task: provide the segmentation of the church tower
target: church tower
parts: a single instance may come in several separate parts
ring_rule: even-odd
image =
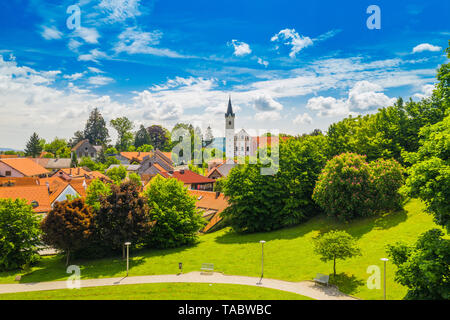
[[[225,145],[226,161],[228,163],[234,163],[235,144],[234,137],[234,124],[235,114],[233,113],[231,101],[231,97],[229,97],[229,99],[227,111],[225,114],[225,133],[226,141]]]

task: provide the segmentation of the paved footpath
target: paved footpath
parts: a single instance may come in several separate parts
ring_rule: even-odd
[[[212,283],[233,284],[257,286],[291,292],[319,300],[356,300],[356,298],[343,294],[333,287],[326,287],[318,285],[311,281],[293,282],[271,279],[263,279],[261,285],[257,284],[260,279],[256,277],[225,275],[218,273],[205,274],[200,272],[191,272],[186,274],[176,275],[164,275],[136,276],[120,278],[107,278],[80,280],[81,288],[88,287],[137,284],[156,283]],[[0,284],[0,293],[8,293],[38,291],[46,290],[67,289],[66,281],[55,281],[51,282],[44,282],[13,284]]]

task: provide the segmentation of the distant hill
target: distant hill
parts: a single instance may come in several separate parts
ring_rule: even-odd
[[[0,151],[18,151],[20,150],[16,150],[11,148],[0,148]]]

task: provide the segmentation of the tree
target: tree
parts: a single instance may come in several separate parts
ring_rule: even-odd
[[[334,279],[336,276],[336,260],[343,260],[357,256],[362,254],[356,243],[355,239],[350,235],[344,231],[340,231],[332,230],[314,239],[314,252],[319,255],[321,260],[325,262],[329,261],[333,261],[333,269]]]
[[[25,152],[27,156],[36,157],[38,157],[41,153],[43,149],[40,139],[37,133],[35,131],[31,136],[29,140],[26,145]]]
[[[71,253],[89,246],[93,232],[93,214],[91,208],[87,206],[82,198],[76,198],[73,200],[67,200],[55,203],[53,208],[41,223],[41,227],[44,233],[43,240],[46,244],[58,249],[63,250],[66,254],[66,267],[69,263]]]
[[[164,151],[169,151],[170,147],[170,132],[166,129],[163,127],[159,125],[153,125],[147,128],[147,129],[150,139],[150,143],[153,147],[154,149],[158,149]]]
[[[150,181],[150,187],[146,189],[145,194],[147,198],[150,209],[149,214],[151,221],[155,222],[152,231],[148,236],[146,240],[147,245],[151,247],[162,248],[174,247],[194,243],[197,239],[197,235],[200,228],[204,225],[204,221],[201,215],[197,210],[195,204],[195,198],[189,194],[183,183],[173,178],[165,179],[157,175]]]
[[[111,185],[111,193],[105,197],[101,197],[100,210],[94,214],[95,227],[98,234],[98,239],[106,246],[114,250],[121,248],[124,255],[124,243],[130,241],[133,246],[139,246],[151,231],[151,221],[148,214],[149,210],[146,199],[140,195],[139,188],[135,183],[129,181],[121,184],[120,186],[116,185]]]
[[[53,141],[49,143],[44,145],[44,150],[53,154],[57,157],[60,158],[64,158],[69,156],[67,154],[68,152],[70,157],[70,150],[68,147],[67,142],[65,139],[61,139],[57,137],[55,137]]]
[[[105,120],[103,118],[98,108],[94,108],[91,112],[86,124],[83,135],[85,139],[88,139],[90,143],[96,145],[100,145],[107,144],[108,142],[109,135]]]
[[[204,147],[208,147],[214,140],[214,138],[211,127],[209,125],[208,127],[205,134],[204,143]]]
[[[434,215],[435,222],[450,230],[450,142],[450,113],[444,120],[433,125],[427,126],[420,130],[420,135],[422,138],[420,147],[416,153],[404,153],[405,160],[413,164],[408,170],[408,177],[403,191],[411,197],[418,197],[424,201],[427,207],[427,211]]]
[[[149,152],[153,150],[153,146],[148,144],[143,144],[145,145],[142,145],[136,149],[136,151],[141,152]]]
[[[115,155],[119,153],[117,149],[114,147],[110,147],[108,148],[107,148],[105,152],[107,156],[108,155]]]
[[[118,139],[116,144],[116,148],[120,151],[127,151],[130,145],[132,144],[133,134],[131,131],[132,130],[134,125],[133,124],[127,117],[118,117],[120,118],[112,119],[110,122],[111,126],[117,131],[118,135]]]
[[[420,236],[415,245],[411,246],[401,243],[397,243],[394,245],[389,245],[387,251],[393,263],[397,268],[395,275],[395,280],[402,285],[408,287],[408,292],[404,299],[411,299],[450,300],[450,240],[445,238],[443,232],[438,229],[431,229]]]
[[[82,131],[77,131],[74,133],[74,137],[71,138],[68,143],[68,146],[72,148],[79,142],[85,139],[84,132]]]
[[[114,167],[108,170],[106,173],[107,176],[115,182],[113,183],[119,184],[126,178],[127,174],[126,168],[124,166],[120,165],[118,167]]]
[[[344,221],[349,221],[355,218],[373,215],[375,212],[383,210],[394,210],[400,208],[403,197],[399,194],[399,190],[403,183],[404,179],[403,177],[404,171],[400,164],[394,160],[385,160],[381,159],[370,163],[366,162],[366,157],[352,153],[344,153],[329,160],[322,171],[316,183],[312,197],[315,202],[329,215]]]
[[[111,189],[109,184],[103,182],[99,179],[94,179],[89,185],[86,191],[86,204],[92,207],[95,211],[99,211],[100,209],[100,201],[102,196],[107,196],[111,193]]]
[[[134,173],[130,173],[128,176],[129,180],[135,183],[136,185],[141,186],[142,186],[142,181],[140,176],[138,175],[140,174]]]
[[[145,128],[142,124],[137,132],[136,131],[135,137],[134,146],[139,149],[139,147],[143,146],[144,145],[150,145],[151,143],[151,139],[149,133],[146,128]]]
[[[12,270],[36,262],[39,258],[36,246],[40,243],[39,238],[41,232],[39,226],[39,219],[33,211],[31,206],[27,204],[26,200],[22,199],[13,200],[14,199],[0,199],[0,270]]]
[[[73,152],[71,158],[71,165],[70,163],[71,168],[74,168],[78,166],[78,161],[77,157],[76,152]]]

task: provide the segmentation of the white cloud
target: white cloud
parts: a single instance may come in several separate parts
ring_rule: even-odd
[[[102,0],[98,6],[105,11],[109,16],[105,19],[110,22],[121,22],[129,18],[133,18],[141,15],[139,8],[140,0]]]
[[[434,52],[441,51],[442,49],[441,47],[432,45],[427,43],[422,43],[422,44],[415,46],[412,51],[413,53],[417,53],[425,51],[430,51]]]
[[[82,43],[74,39],[70,39],[68,44],[68,48],[72,51],[77,51],[77,50],[82,44]]]
[[[153,96],[151,92],[147,90],[142,91],[134,99],[135,105],[143,111],[142,116],[144,119],[151,120],[175,120],[179,118],[183,112],[183,109],[180,104],[172,101],[163,101]]]
[[[427,85],[423,85],[421,89],[421,92],[419,93],[414,94],[414,97],[416,97],[420,99],[429,98],[432,94],[435,89],[435,85],[431,84],[425,84]]]
[[[47,40],[60,39],[62,36],[62,32],[61,32],[55,27],[54,26],[50,27],[43,26],[43,29],[41,33],[42,37]]]
[[[107,54],[97,49],[92,49],[89,54],[83,54],[78,57],[78,60],[81,61],[89,61],[98,62],[98,59],[108,58]]]
[[[93,76],[88,78],[88,83],[89,83],[96,86],[100,86],[108,84],[114,82],[114,79],[110,78],[111,77],[97,76]]]
[[[73,81],[80,79],[85,74],[83,73],[75,73],[71,75],[64,75],[63,78]]]
[[[318,116],[345,116],[351,114],[356,114],[363,111],[372,111],[382,107],[386,107],[391,105],[397,100],[394,98],[390,98],[380,91],[384,90],[381,86],[364,80],[358,82],[349,90],[347,99],[337,99],[333,97],[326,97],[320,96],[309,99],[307,103],[307,108],[311,110],[316,111]]]
[[[98,43],[98,39],[100,36],[97,30],[94,28],[79,27],[74,30],[73,35],[81,38],[86,42],[90,44],[96,44]]]
[[[266,111],[264,112],[259,112],[255,114],[255,120],[260,121],[275,121],[281,119],[280,113],[277,111]]]
[[[262,59],[263,58],[258,57],[258,61],[257,59],[258,64],[264,65],[266,68],[269,64],[269,62]]]
[[[294,29],[283,29],[278,33],[271,38],[271,42],[276,41],[286,40],[285,45],[289,45],[292,46],[291,51],[289,55],[290,57],[294,58],[298,52],[307,47],[312,45],[313,43],[311,38],[299,35]]]
[[[297,125],[304,124],[310,124],[312,123],[312,119],[307,112],[303,114],[299,114],[293,121],[293,123]]]
[[[254,107],[256,110],[263,111],[279,111],[283,109],[283,107],[280,103],[276,101],[270,96],[266,94],[262,94],[252,99],[254,100],[253,101]]]
[[[88,70],[93,73],[103,73],[105,72],[95,67],[88,67]]]
[[[234,55],[237,56],[244,56],[249,54],[252,52],[249,45],[247,43],[238,41],[238,40],[233,39],[230,44],[229,42],[228,44],[229,46],[233,46],[234,48]]]

